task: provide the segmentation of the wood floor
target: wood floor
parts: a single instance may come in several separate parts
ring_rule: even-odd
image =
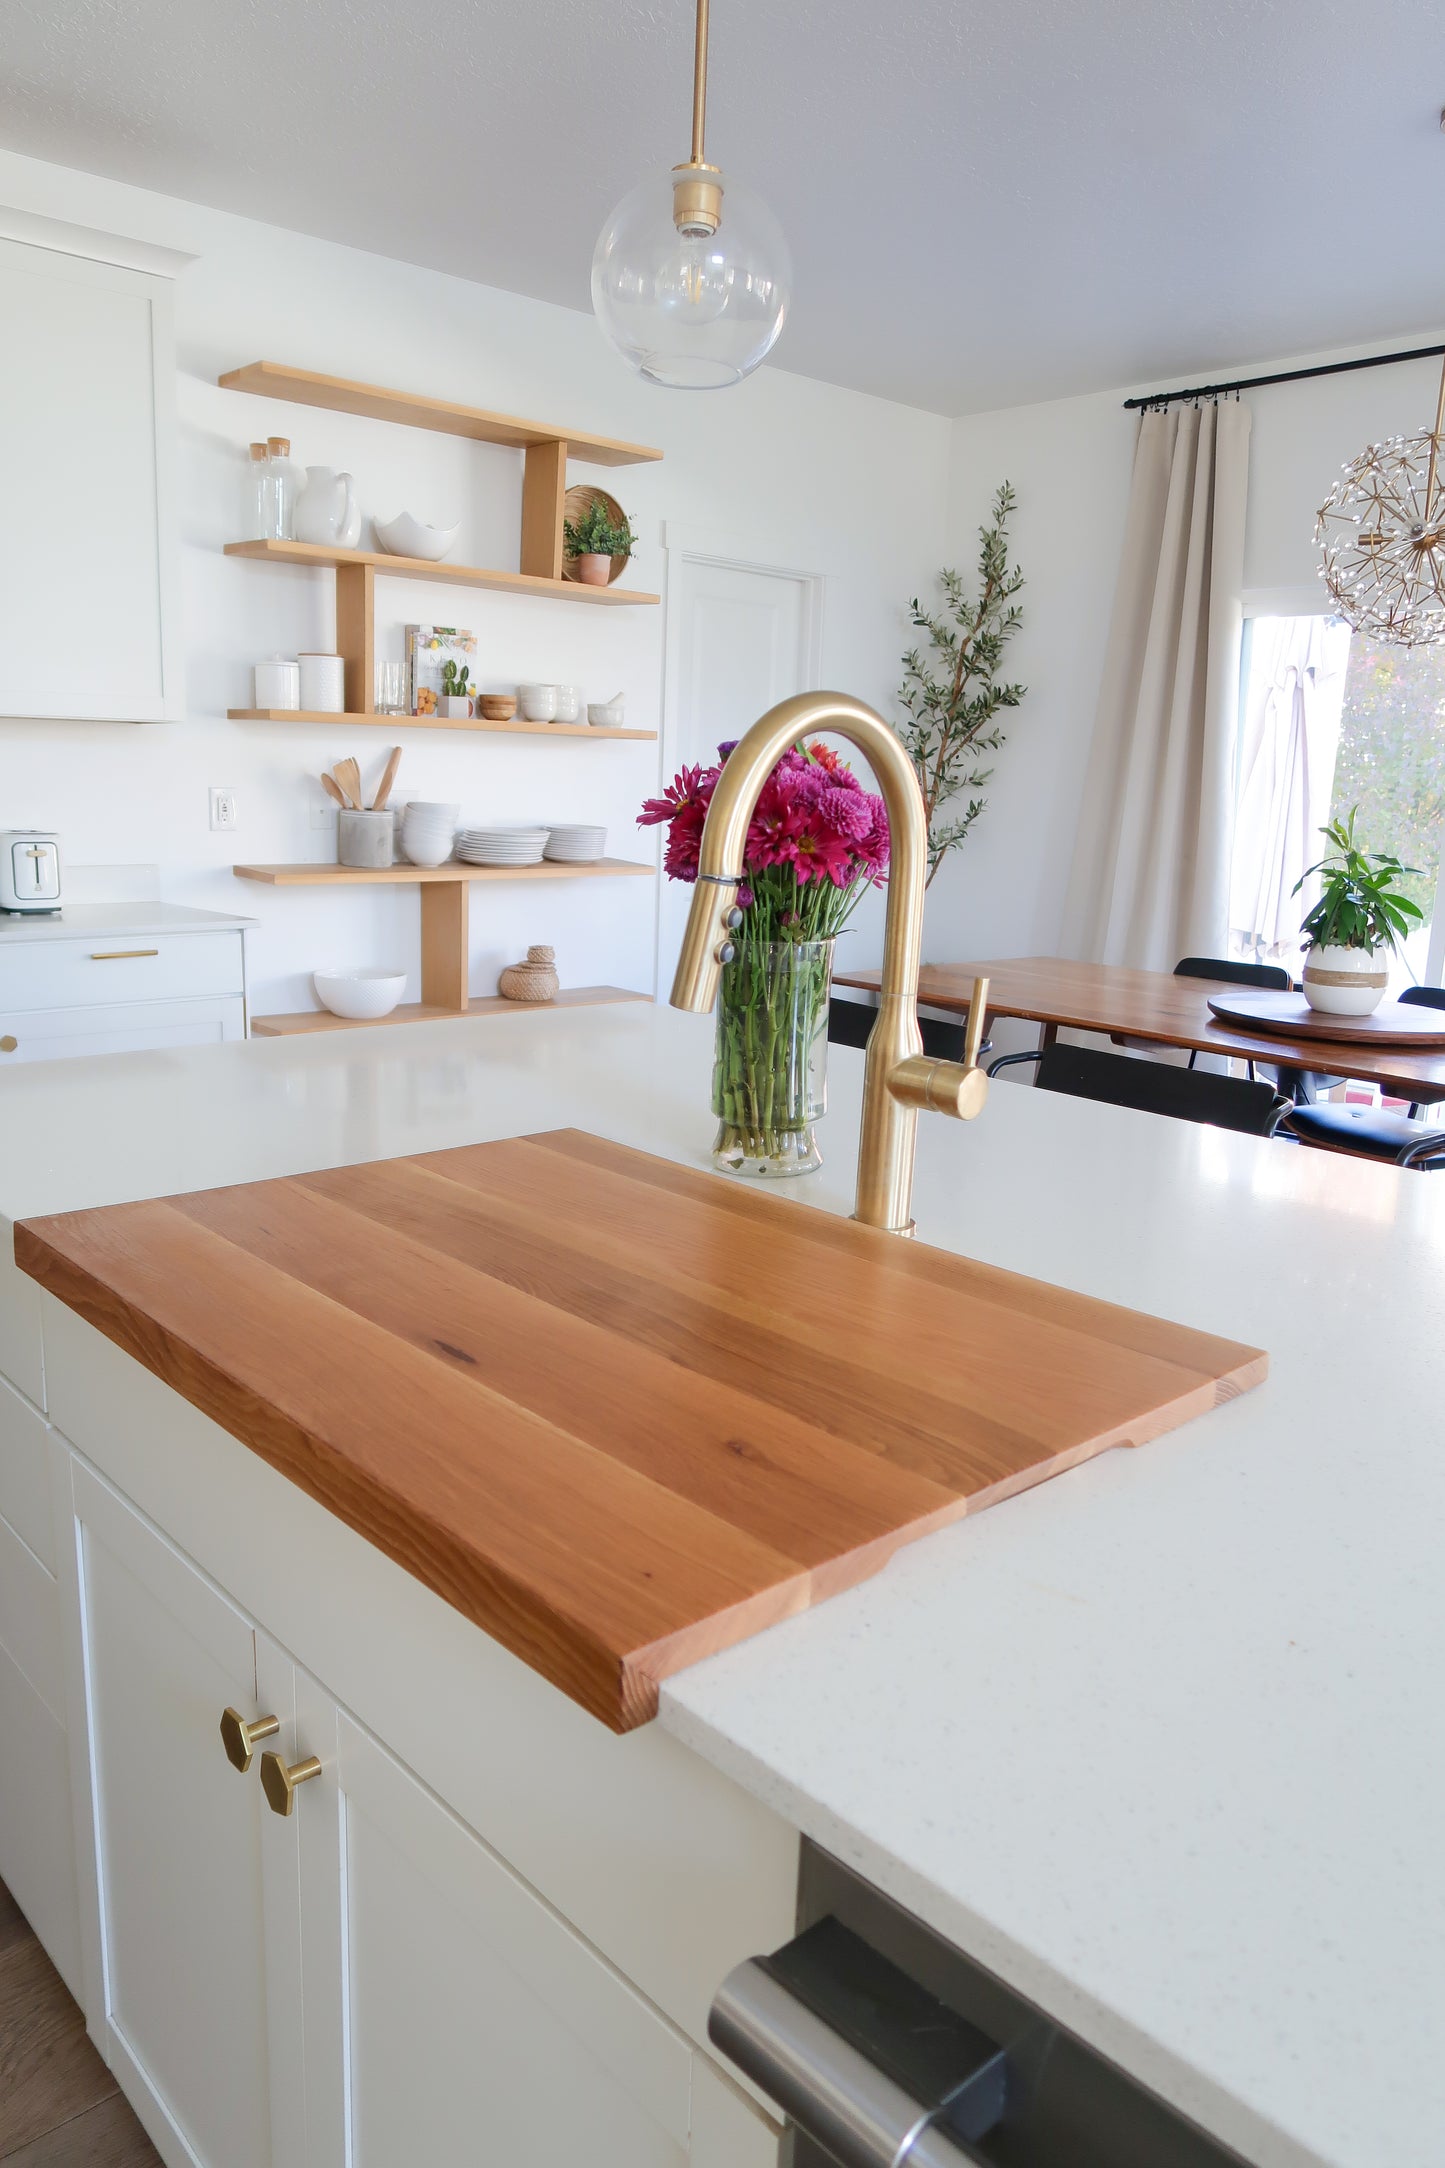
[[[162,2168],[158,2156],[85,2033],[83,2018],[4,1884],[0,1882],[0,2163],[5,2168]]]

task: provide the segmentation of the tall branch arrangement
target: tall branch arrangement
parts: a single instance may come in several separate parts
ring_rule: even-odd
[[[1005,743],[1000,711],[1019,706],[1027,687],[997,679],[1006,644],[1022,622],[1022,610],[1013,599],[1025,584],[1021,569],[1009,566],[1007,523],[1017,504],[1013,488],[1005,481],[996,492],[991,523],[980,528],[977,599],[965,599],[962,576],[946,568],[938,575],[944,603],[937,615],[926,612],[915,597],[911,605],[912,624],[929,638],[929,653],[916,648],[903,655],[904,677],[898,696],[906,716],[897,729],[919,775],[928,819],[928,884],[932,881],[948,852],[960,844],[988,801],[971,795],[961,810],[954,803],[962,794],[982,791],[994,772],[980,761]]]

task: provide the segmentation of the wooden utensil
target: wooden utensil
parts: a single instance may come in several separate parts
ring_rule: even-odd
[[[385,809],[399,766],[402,750],[399,745],[393,749],[372,804],[372,810],[378,812]]]
[[[329,797],[340,807],[346,808],[350,805],[347,797],[330,773],[323,772],[320,779],[323,787]]]
[[[333,772],[338,782],[348,795],[349,802],[353,809],[361,810],[363,806],[359,766],[353,757],[348,756],[334,763]]]

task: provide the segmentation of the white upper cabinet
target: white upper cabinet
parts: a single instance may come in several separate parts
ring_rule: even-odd
[[[170,280],[127,265],[0,238],[0,503],[0,716],[145,721],[176,719],[182,713],[174,569],[175,372]]]

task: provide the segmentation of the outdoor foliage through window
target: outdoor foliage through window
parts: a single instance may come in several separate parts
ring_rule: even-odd
[[[1358,832],[1365,848],[1391,851],[1421,871],[1405,884],[1407,892],[1430,919],[1439,871],[1442,823],[1445,819],[1445,646],[1403,650],[1356,637],[1351,642],[1332,795],[1331,817],[1342,818],[1354,804],[1359,806]]]

